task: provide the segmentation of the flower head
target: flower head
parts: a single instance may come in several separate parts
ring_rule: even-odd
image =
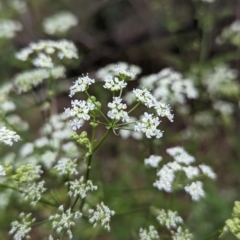
[[[187,193],[189,193],[194,201],[198,201],[203,197],[205,196],[205,193],[203,189],[203,183],[199,181],[195,181],[197,182],[194,182],[189,185],[188,185],[184,188]]]
[[[72,13],[67,11],[61,11],[43,20],[43,28],[46,33],[52,35],[60,35],[66,33],[70,28],[75,26],[78,24],[78,20],[76,16]]]
[[[156,212],[157,216],[157,220],[158,220],[160,224],[168,228],[169,229],[173,228],[177,228],[178,225],[183,223],[183,219],[180,216],[179,217],[177,212],[174,212],[170,210],[165,211],[164,209],[160,210],[157,209]]]
[[[155,137],[157,138],[161,138],[163,134],[158,128],[157,130],[157,128],[160,123],[160,121],[158,117],[154,117],[154,115],[152,114],[148,114],[146,111],[143,116],[142,116],[140,121],[137,122],[134,128],[135,131],[141,132],[145,133],[146,137],[149,138]]]
[[[148,165],[152,167],[157,168],[158,166],[158,165],[162,159],[162,157],[160,156],[152,155],[148,158],[144,159],[145,166],[146,165]]]
[[[139,240],[150,240],[159,239],[159,235],[154,226],[149,226],[149,230],[144,229],[140,228],[139,233],[139,238],[140,236]]]
[[[88,86],[89,86],[94,83],[95,83],[95,80],[88,77],[90,76],[87,75],[85,76],[79,77],[75,83],[70,88],[70,94],[69,96],[71,97],[77,93],[78,92],[85,92],[83,91],[87,90]]]
[[[70,239],[73,237],[71,229],[75,224],[75,220],[80,218],[82,215],[79,211],[73,212],[72,212],[71,208],[64,210],[63,205],[61,205],[58,209],[58,213],[54,214],[56,215],[51,215],[48,219],[52,221],[52,227],[57,230],[55,231],[58,233],[62,233],[60,232],[66,231]]]
[[[2,142],[6,144],[7,145],[13,146],[13,142],[17,142],[21,139],[19,135],[16,134],[16,132],[9,130],[5,127],[1,127],[0,130],[0,142]]]
[[[29,233],[31,231],[31,227],[32,223],[36,220],[31,218],[31,214],[28,214],[22,213],[18,216],[21,218],[21,221],[15,221],[11,223],[12,227],[10,231],[9,230],[9,234],[13,234],[13,239],[16,240],[21,240],[25,238],[30,238]]]
[[[113,119],[118,121],[121,120],[124,122],[130,121],[129,120],[128,112],[124,111],[127,107],[127,105],[123,103],[122,104],[122,99],[119,97],[114,97],[112,102],[109,103],[108,106],[111,110],[107,114],[109,118]]]
[[[89,222],[95,224],[93,225],[94,227],[99,223],[101,223],[102,226],[109,231],[110,229],[110,225],[109,225],[111,217],[112,216],[116,213],[114,211],[109,209],[102,201],[101,204],[98,204],[96,210],[92,209],[89,209],[89,213],[91,217],[89,218]]]

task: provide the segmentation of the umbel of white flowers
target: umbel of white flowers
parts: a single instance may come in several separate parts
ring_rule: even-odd
[[[122,101],[122,90],[127,86],[127,82],[136,76],[128,70],[119,68],[117,65],[114,73],[109,73],[105,79],[103,87],[113,93],[113,100],[107,104],[108,108],[111,109],[107,112],[106,116],[101,112],[105,119],[109,118],[108,123],[112,121],[116,126],[117,130],[122,128],[118,125],[119,120],[126,124],[126,126],[131,128],[131,124],[135,124],[133,128],[135,132],[141,132],[146,135],[147,139],[152,137],[161,138],[163,133],[158,127],[161,121],[160,120],[161,117],[167,117],[171,121],[173,121],[173,115],[169,106],[163,102],[159,101],[146,89],[134,89],[133,93],[135,96],[136,106],[143,104],[150,112],[145,112],[134,122],[130,122],[130,119],[134,119],[129,114],[133,110],[128,110],[128,105]],[[74,131],[82,127],[84,122],[92,120],[93,112],[100,111],[100,108],[98,107],[96,98],[90,97],[86,100],[71,100],[71,107],[65,109],[65,113],[68,117],[72,118],[71,123]],[[88,93],[88,88],[96,82],[87,75],[78,78],[70,88],[70,97],[72,97],[76,94],[82,92]],[[125,124],[121,124],[122,127]]]

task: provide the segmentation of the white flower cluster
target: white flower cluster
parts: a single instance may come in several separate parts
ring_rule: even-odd
[[[77,59],[78,57],[78,52],[76,46],[71,42],[67,40],[51,41],[53,40],[40,40],[39,42],[35,43],[31,43],[28,47],[24,48],[19,52],[16,54],[16,58],[22,61],[26,61],[29,59],[31,59],[34,66],[38,67],[47,68],[51,68],[55,66],[54,61],[54,56],[56,59],[56,57],[61,60],[66,59],[73,59],[73,58]]]
[[[74,85],[70,87],[70,92],[69,96],[72,97],[77,93],[80,92],[84,92],[91,84],[95,83],[95,80],[88,77],[88,75],[80,77],[76,80],[78,81],[75,81]]]
[[[97,190],[98,187],[94,185],[93,184],[91,180],[89,180],[86,182],[84,182],[84,177],[81,177],[80,180],[76,180],[67,182],[66,185],[70,184],[69,185],[69,189],[68,193],[70,197],[76,197],[80,195],[82,199],[86,197],[87,192]]]
[[[41,199],[42,193],[46,191],[46,188],[44,188],[45,181],[40,181],[42,182],[28,184],[21,188],[20,187],[21,193],[26,201],[30,201],[31,203],[31,205],[35,206],[40,199]]]
[[[183,78],[183,75],[169,68],[165,68],[167,69],[164,69],[158,73],[143,77],[140,80],[140,86],[138,87],[142,88],[153,89],[153,96],[158,100],[160,100],[164,102],[173,104],[177,103],[184,104],[188,98],[190,99],[194,99],[198,97],[198,92],[194,85],[192,80]],[[131,99],[128,100],[131,102]]]
[[[62,159],[58,160],[57,165],[53,168],[57,170],[59,176],[70,174],[71,175],[77,175],[78,173],[77,169],[76,171],[77,164],[77,160],[73,160],[66,158],[60,158]]]
[[[157,101],[155,97],[146,89],[134,89],[133,92],[135,95],[138,102],[135,107],[127,112],[127,104],[122,103],[122,89],[127,85],[127,81],[131,79],[132,75],[126,70],[122,70],[117,66],[114,71],[115,72],[111,72],[112,76],[108,75],[105,79],[105,83],[103,87],[109,89],[113,94],[113,101],[107,104],[111,111],[108,111],[107,116],[111,119],[113,124],[117,125],[118,121],[127,122],[125,125],[121,123],[121,127],[117,126],[116,129],[123,128],[125,136],[130,134],[127,134],[128,127],[130,127],[129,131],[133,130],[137,132],[136,137],[140,138],[144,133],[148,139],[154,137],[158,138],[162,137],[163,132],[159,130],[158,127],[160,123],[160,117],[167,117],[171,121],[173,121],[173,115],[171,111],[170,107],[162,102]],[[90,120],[91,116],[96,116],[97,111],[106,118],[104,114],[100,112],[101,104],[94,98],[90,97],[87,101],[81,100],[77,100],[71,101],[72,107],[65,109],[65,113],[67,116],[72,118],[71,122],[73,130],[79,129],[82,125],[84,120],[86,121]],[[87,76],[78,79],[70,89],[70,98],[77,92],[81,92],[86,90],[88,86],[95,82]],[[145,112],[144,113],[137,122],[136,120],[134,128],[130,125],[134,123],[128,123],[131,118],[128,114],[134,110],[140,103],[156,112],[154,114]],[[116,96],[115,91],[119,91],[119,96]]]
[[[90,119],[90,112],[95,109],[96,109],[96,107],[92,102],[91,100],[87,101],[81,100],[72,100],[71,103],[71,108],[67,108],[65,109],[65,113],[68,117],[72,117],[73,119],[71,122],[71,123],[73,130],[79,129],[82,125],[85,119],[86,121]]]
[[[236,92],[237,91],[240,92],[240,89],[236,80],[238,76],[238,71],[234,69],[228,68],[230,67],[224,64],[222,64],[215,67],[209,71],[205,73],[205,75],[203,79],[203,84],[206,86],[210,96],[214,97],[227,91],[225,90],[229,88],[234,88]]]
[[[50,221],[52,221],[52,227],[57,230],[55,231],[58,233],[62,233],[60,232],[66,231],[70,239],[72,239],[73,235],[72,234],[71,227],[75,226],[75,220],[81,218],[82,214],[78,211],[74,212],[73,213],[71,209],[67,209],[65,212],[63,205],[61,205],[58,209],[59,213],[54,214],[56,215],[51,215],[49,218]]]
[[[185,188],[184,188],[187,193],[189,193],[194,201],[198,201],[203,197],[205,196],[205,193],[203,189],[203,183],[199,181],[195,181],[197,182],[193,182],[189,185],[185,186]]]
[[[141,73],[141,68],[135,65],[126,63],[124,62],[118,62],[114,64],[112,64],[106,65],[106,66],[98,70],[96,74],[98,78],[107,82],[108,82],[116,76],[123,75],[123,76],[127,76],[130,80],[134,80],[135,79],[137,75]],[[113,80],[111,81],[115,81],[117,80]],[[116,83],[115,86],[117,85]]]
[[[0,130],[0,142],[2,142],[6,144],[7,145],[13,146],[13,142],[17,142],[21,139],[19,135],[16,134],[16,132],[9,130],[5,127],[1,127]]]
[[[72,13],[67,11],[61,11],[63,12],[59,12],[43,20],[43,28],[46,33],[50,35],[61,35],[66,33],[70,28],[75,26],[78,24],[78,20],[76,16]]]
[[[109,222],[110,224],[111,215],[112,217],[115,213],[114,211],[109,209],[102,201],[99,205],[98,203],[96,210],[92,209],[89,209],[90,219],[89,217],[89,221],[91,224],[92,222],[94,227],[97,226],[98,223],[101,223],[102,226],[109,231],[110,231],[110,227]]]
[[[31,219],[31,214],[20,213],[19,217],[21,218],[21,221],[15,221],[11,223],[12,227],[10,231],[9,230],[9,234],[13,235],[13,239],[16,240],[21,240],[26,238],[30,238],[29,233],[31,230],[31,226],[35,221],[35,219]]]
[[[173,228],[177,228],[178,225],[183,223],[183,219],[180,216],[179,217],[177,212],[174,212],[170,210],[165,211],[164,209],[160,210],[156,209],[157,219],[159,221],[160,225],[164,226],[169,229]]]
[[[175,161],[179,163],[183,163],[187,165],[191,164],[191,163],[195,162],[195,158],[187,153],[182,147],[177,146],[177,147],[168,148],[166,151],[169,155],[173,157]]]
[[[154,108],[156,112],[159,117],[167,117],[172,123],[173,119],[173,115],[169,106],[166,104],[162,102],[157,101],[157,99],[146,89],[134,89],[133,92],[138,102],[140,102],[149,108]]]
[[[26,92],[37,86],[42,83],[44,79],[50,78],[50,77],[54,79],[61,78],[65,77],[65,68],[62,66],[56,66],[58,67],[54,67],[51,69],[36,69],[24,72],[16,75],[13,79],[14,84],[18,92],[19,93]]]
[[[162,157],[160,156],[152,155],[148,158],[144,159],[144,164],[148,166],[150,166],[154,168],[157,168],[162,159]]]
[[[184,186],[178,185],[184,187],[185,191],[190,194],[193,200],[196,201],[200,200],[205,194],[203,190],[203,183],[199,181],[192,181],[202,175],[204,175],[209,178],[214,179],[216,178],[216,175],[208,165],[202,164],[198,166],[190,166],[195,160],[195,158],[187,153],[183,148],[179,147],[175,147],[167,149],[167,153],[174,158],[174,162],[168,162],[167,164],[163,165],[161,169],[157,173],[158,179],[152,184],[160,190],[163,190],[167,192],[172,192],[174,189],[174,185],[176,177],[176,173],[180,171],[184,172],[187,180],[187,181],[191,183]]]
[[[176,232],[172,231],[171,230],[172,235],[172,239],[175,240],[191,240],[193,239],[193,235],[190,233],[188,229],[183,230],[183,228],[179,226],[180,227],[178,227]]]
[[[143,229],[141,228],[139,231],[139,240],[150,240],[159,239],[159,235],[154,226],[149,226],[149,230]]]
[[[142,132],[146,135],[147,138],[153,138],[151,137],[161,138],[163,134],[162,131],[161,131],[158,129],[157,128],[160,123],[160,121],[158,117],[154,117],[154,115],[152,114],[148,114],[146,111],[142,117],[141,117],[140,121],[138,121],[134,128],[135,131]]]
[[[230,42],[230,43],[235,45],[238,46],[240,45],[240,21],[239,19],[233,22],[228,26],[224,28],[220,35],[221,36],[218,36],[216,40],[218,42],[216,43],[222,44],[226,42]]]
[[[108,103],[108,106],[111,110],[107,112],[108,117],[117,121],[122,120],[122,122],[128,122],[129,120],[128,112],[124,111],[127,107],[127,105],[123,103],[122,104],[122,99],[119,97],[114,97],[113,100],[113,102]]]
[[[16,11],[22,14],[22,13],[26,12],[27,8],[27,4],[25,0],[10,0],[8,1],[10,6]]]
[[[114,92],[115,91],[119,91],[126,87],[127,85],[127,83],[121,80],[117,77],[107,77],[104,79],[105,83],[103,86],[105,88],[110,90]]]
[[[14,37],[16,33],[17,32],[21,30],[22,30],[22,25],[17,21],[15,21],[7,19],[0,19],[0,38],[5,38],[10,39]]]
[[[172,239],[177,240],[191,240],[193,239],[193,235],[190,233],[188,229],[183,230],[182,226],[180,226],[184,223],[182,217],[180,217],[176,211],[166,210],[162,209],[152,208],[153,211],[156,216],[157,220],[158,220],[159,224],[165,227],[170,231],[172,235]]]

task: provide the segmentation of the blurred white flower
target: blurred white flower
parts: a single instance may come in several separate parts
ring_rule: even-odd
[[[76,16],[72,13],[67,11],[63,11],[57,13],[52,16],[46,18],[43,22],[43,28],[46,33],[50,35],[60,35],[64,34],[71,28],[77,25],[78,24],[78,20]]]
[[[19,22],[8,19],[0,19],[0,38],[5,38],[9,39],[14,37],[16,33],[17,32],[21,30],[22,30],[22,26]]]

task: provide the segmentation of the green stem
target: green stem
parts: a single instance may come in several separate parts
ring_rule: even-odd
[[[91,142],[91,146],[90,153],[88,156],[87,163],[87,169],[85,177],[85,184],[89,179],[89,178],[91,167],[92,158],[93,154],[101,145],[107,137],[110,132],[112,128],[110,127],[106,132],[102,138],[100,140],[96,146],[94,148],[95,134],[95,127],[93,127]],[[74,202],[71,208],[72,209],[74,208],[77,203],[79,199],[79,197],[78,195]],[[81,201],[80,209],[81,211],[83,207],[85,202],[85,198]]]
[[[105,133],[104,135],[98,143],[94,148],[92,151],[92,154],[98,149],[105,140],[109,134],[112,129],[112,127],[109,127],[109,128]]]
[[[138,102],[132,109],[128,111],[128,114],[135,110],[140,104],[140,102]]]

